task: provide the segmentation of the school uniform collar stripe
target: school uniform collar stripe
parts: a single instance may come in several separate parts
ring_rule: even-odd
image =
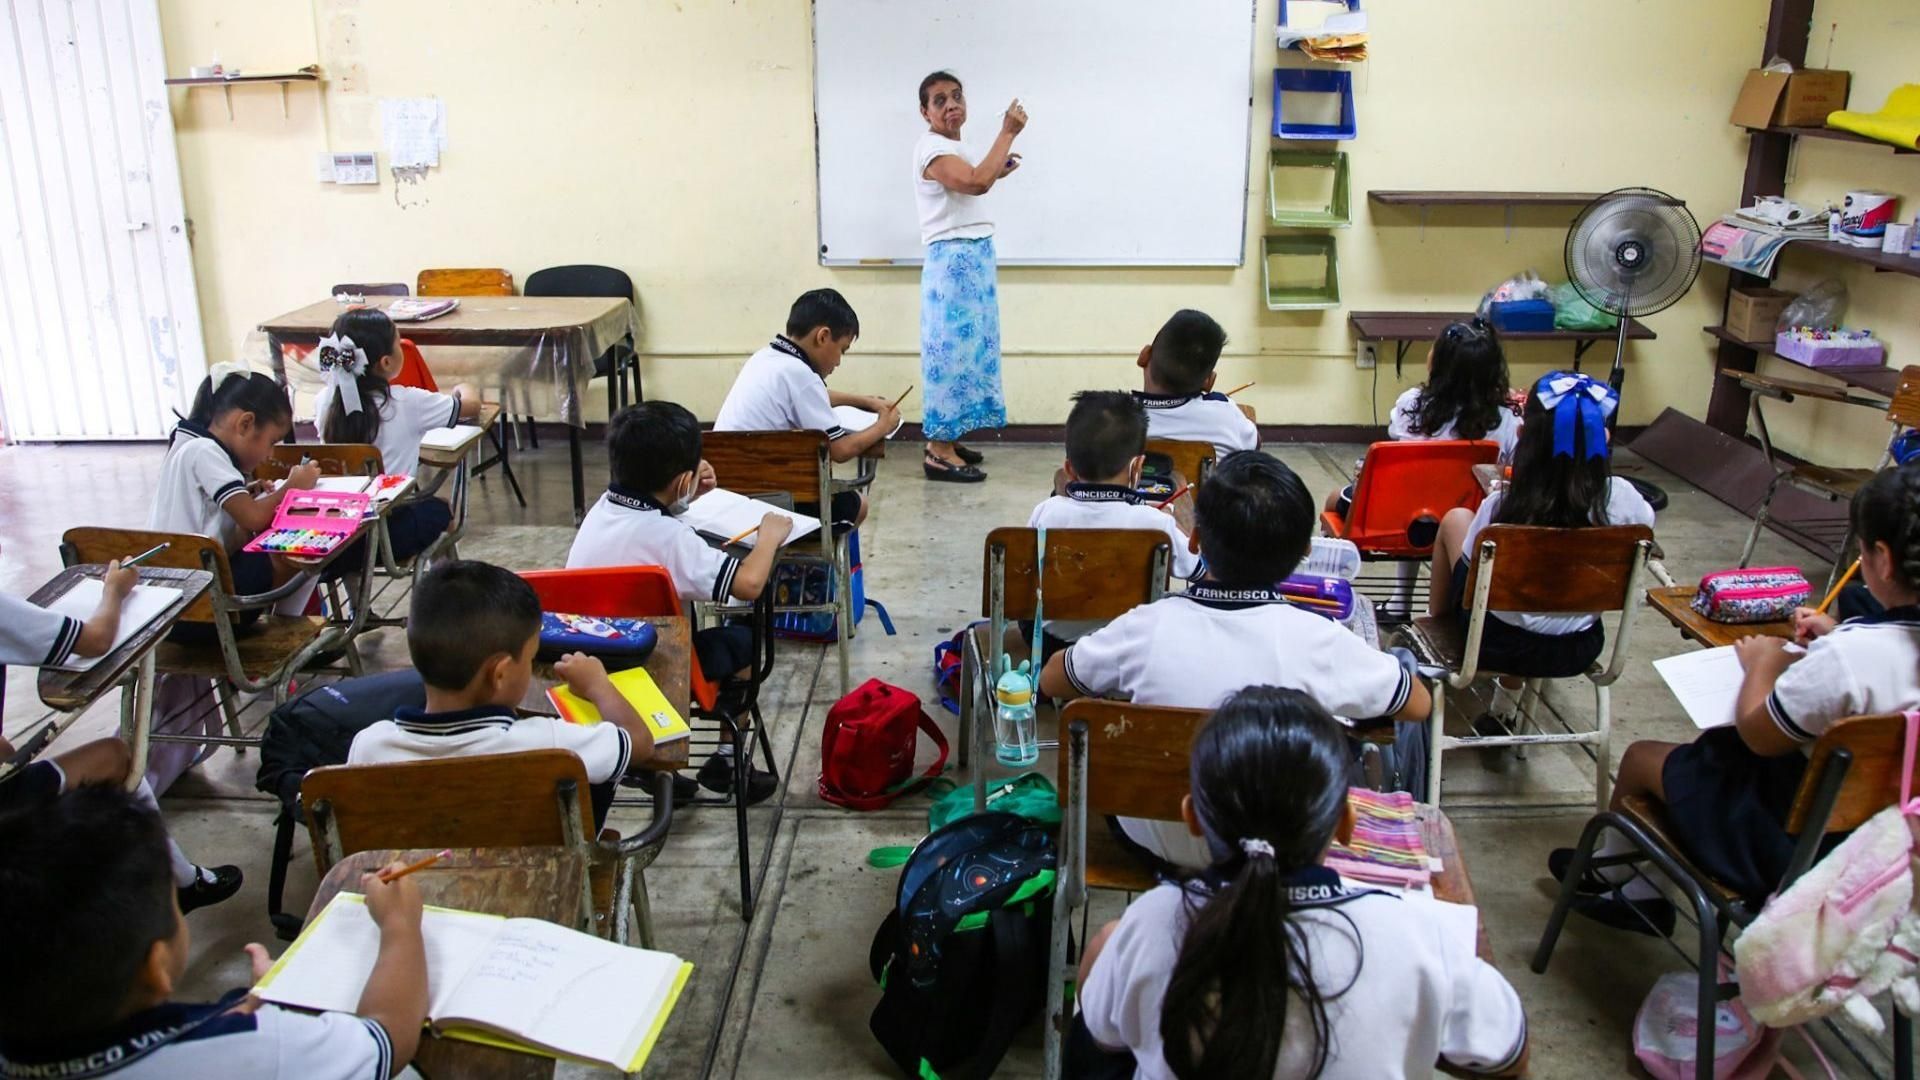
[[[1143,391],[1133,391],[1132,396],[1146,409],[1171,409],[1183,406],[1196,399],[1200,395],[1192,394],[1177,395],[1161,394],[1154,394]]]
[[[61,628],[42,665],[49,667],[64,663],[71,655],[83,630],[83,624],[78,620],[64,616]]]
[[[1113,502],[1136,504],[1141,502],[1138,491],[1126,485],[1083,482],[1073,482],[1066,485],[1066,496],[1073,501],[1093,503]]]
[[[170,443],[184,433],[188,438],[203,438],[211,441],[222,450],[237,471],[244,475],[248,472],[229,448],[212,434],[209,427],[189,419],[180,419],[169,439]]]
[[[1169,595],[1180,597],[1197,604],[1218,610],[1240,610],[1268,605],[1291,605],[1289,598],[1276,590],[1257,587],[1227,587],[1211,581],[1191,580],[1186,591]]]
[[[28,1080],[79,1080],[112,1074],[174,1043],[257,1030],[257,1020],[253,1014],[231,1012],[247,992],[235,989],[214,1003],[198,1004],[169,1003],[135,1013],[107,1031],[40,1047],[11,1045],[0,1047],[0,1077]]]
[[[1306,867],[1286,876],[1281,887],[1287,892],[1290,906],[1295,908],[1335,906],[1369,896],[1378,895],[1400,899],[1394,894],[1375,889],[1353,887],[1341,879],[1337,872],[1323,865]],[[1204,896],[1224,887],[1227,882],[1210,871],[1186,883],[1185,888]]]
[[[1886,609],[1878,613],[1859,616],[1846,620],[1840,627],[1859,627],[1879,625],[1894,625],[1906,627],[1920,627],[1920,605],[1903,605]]]
[[[434,736],[448,736],[511,726],[516,720],[511,710],[500,706],[482,706],[474,708],[433,713],[420,709],[405,707],[396,710],[394,720],[397,727],[411,734]]]
[[[811,359],[800,346],[784,335],[777,335],[769,345],[775,350],[800,360],[812,372],[824,382],[824,376],[820,376]]]
[[[607,497],[610,502],[625,508],[640,511],[651,511],[660,513],[664,516],[671,516],[669,508],[655,499],[648,493],[625,487],[616,483],[610,483],[607,488]]]
[[[1802,743],[1812,742],[1815,736],[1799,725],[1789,714],[1776,692],[1770,692],[1766,700],[1767,711],[1781,731],[1794,741]]]

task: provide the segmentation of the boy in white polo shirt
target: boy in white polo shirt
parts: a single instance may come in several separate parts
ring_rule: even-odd
[[[1226,341],[1226,333],[1212,317],[1191,308],[1177,311],[1140,353],[1137,362],[1144,373],[1144,390],[1134,394],[1148,412],[1150,438],[1213,443],[1220,458],[1238,450],[1256,449],[1260,441],[1256,425],[1225,394],[1212,392],[1217,361]]]
[[[715,432],[820,430],[828,436],[831,461],[838,463],[852,460],[887,438],[901,422],[897,408],[885,398],[851,395],[829,390],[825,380],[836,370],[859,333],[858,316],[837,289],[825,288],[805,292],[792,304],[784,333],[749,358],[724,400],[712,426]],[[861,492],[836,492],[829,517],[834,524],[853,528],[864,520],[867,505]],[[877,414],[866,428],[851,430],[841,427],[833,408],[844,404]],[[798,511],[818,517],[818,508],[800,504]]]
[[[405,1068],[418,1046],[427,1007],[427,973],[418,885],[405,878],[386,884],[370,873],[358,882],[381,939],[355,1013],[309,1014],[262,1003],[238,989],[209,1004],[170,1001],[188,966],[189,929],[172,898],[165,830],[158,815],[116,784],[94,783],[34,810],[0,819],[0,924],[9,927],[8,946],[0,954],[0,1068],[8,1076],[159,1080],[178,1077],[298,1078],[302,1080],[382,1080]],[[257,978],[269,963],[261,945],[247,946]]]
[[[607,435],[612,479],[606,493],[590,508],[578,530],[567,560],[567,568],[655,565],[667,569],[683,602],[756,601],[771,581],[774,562],[791,528],[790,519],[775,513],[764,514],[753,549],[741,559],[710,545],[677,514],[717,485],[717,477],[701,456],[701,430],[692,413],[676,403],[654,400],[628,407],[611,418]],[[702,629],[693,635],[692,646],[701,671],[728,692],[728,679],[745,676],[753,661],[753,636],[749,625],[735,621]],[[723,795],[732,792],[734,774],[732,728],[722,726],[720,748],[696,773],[697,783]],[[769,771],[749,768],[747,799],[754,804],[772,795],[778,782]],[[675,777],[675,798],[685,800],[696,793],[684,777]]]
[[[1139,704],[1212,709],[1246,685],[1272,685],[1302,691],[1338,717],[1425,722],[1431,711],[1431,696],[1406,663],[1374,648],[1337,623],[1289,603],[1274,587],[1297,567],[1309,548],[1318,508],[1297,475],[1277,459],[1259,451],[1242,451],[1223,458],[1198,490],[1193,545],[1205,564],[1204,574],[1184,591],[1136,608],[1052,657],[1042,671],[1041,691],[1058,700],[1092,696],[1122,698]],[[1119,836],[1147,859],[1195,869],[1208,865],[1208,853],[1184,827],[1176,823],[1118,818]]]
[[[530,585],[512,572],[479,561],[457,560],[436,565],[414,588],[407,628],[409,651],[426,687],[425,709],[401,709],[393,719],[376,722],[355,735],[348,754],[349,765],[392,762],[556,748],[572,750],[585,764],[597,830],[604,822],[618,781],[632,762],[648,760],[654,748],[650,728],[612,684],[600,660],[575,652],[560,659],[554,669],[574,693],[594,704],[604,718],[601,724],[579,726],[554,717],[516,718],[515,708],[527,692],[542,621],[540,601]]]

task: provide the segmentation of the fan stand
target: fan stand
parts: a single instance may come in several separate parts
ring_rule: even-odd
[[[1626,292],[1619,305],[1623,314],[1619,315],[1615,357],[1608,380],[1617,397],[1621,397],[1625,374],[1624,356],[1630,317],[1623,313],[1631,310],[1631,284],[1629,280]],[[1636,475],[1621,477],[1633,486],[1656,512],[1665,509],[1669,501],[1667,494],[1661,487]],[[1609,418],[1608,431],[1610,437],[1618,421],[1620,410],[1616,407],[1614,414]]]

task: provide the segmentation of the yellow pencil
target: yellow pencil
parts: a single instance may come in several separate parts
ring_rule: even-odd
[[[1225,396],[1230,397],[1257,384],[1251,381],[1232,390],[1226,392]]]
[[[724,546],[732,546],[738,544],[758,530],[761,526],[757,524],[755,526],[735,536],[727,541]]]
[[[914,384],[910,384],[908,388],[892,403],[893,407],[897,409],[906,396],[914,389]]]
[[[390,883],[415,872],[428,867],[442,859],[451,855],[451,849],[444,849],[439,852],[397,870],[382,870],[376,875],[382,883]]]
[[[1836,583],[1816,610],[1821,614],[1825,614],[1843,589],[1852,579],[1860,569],[1860,561],[1857,557],[1845,573]]]

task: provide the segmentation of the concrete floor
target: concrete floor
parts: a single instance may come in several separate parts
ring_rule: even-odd
[[[758,901],[751,922],[741,919],[731,808],[698,807],[677,816],[671,842],[648,875],[661,945],[691,960],[697,969],[647,1072],[660,1077],[886,1076],[891,1069],[865,1026],[877,992],[866,969],[867,944],[891,902],[896,873],[865,866],[872,847],[914,843],[926,830],[926,800],[910,797],[884,813],[857,814],[822,803],[816,792],[819,726],[840,687],[827,649],[782,642],[778,672],[763,694],[785,790],[750,812],[751,856]],[[1528,1005],[1537,1078],[1627,1074],[1633,1014],[1656,975],[1686,965],[1661,943],[1571,920],[1548,975],[1536,976],[1525,966],[1552,904],[1545,855],[1575,840],[1593,792],[1592,762],[1577,749],[1545,748],[1502,777],[1483,771],[1474,755],[1451,755],[1446,764],[1446,795],[1500,966]],[[888,638],[870,617],[852,644],[854,681],[874,676],[919,692],[952,739],[957,725],[932,696],[932,646],[978,615],[980,542],[991,527],[1022,522],[1062,457],[1058,445],[987,446],[992,480],[979,486],[930,485],[912,472],[918,455],[904,446],[881,469],[875,509],[862,534],[869,597],[887,604],[899,634]],[[139,445],[0,448],[0,587],[25,595],[58,570],[58,534],[74,524],[141,525],[162,451]],[[171,829],[201,862],[241,864],[248,882],[236,899],[191,916],[194,948],[184,994],[211,996],[246,979],[242,943],[263,940],[279,951],[264,913],[274,806],[251,787],[258,756],[222,752],[178,783],[163,802]],[[474,521],[461,553],[519,569],[561,566],[570,538],[565,444],[549,444],[514,460],[530,506],[516,507],[497,475],[475,485]],[[1648,662],[1690,647],[1657,616],[1640,614],[1629,667],[1614,693],[1616,752],[1636,738],[1688,739],[1694,731]],[[1669,569],[1682,582],[1736,562],[1748,521],[1705,495],[1649,467],[1673,498],[1657,525]],[[1292,445],[1276,448],[1318,496],[1346,481],[1359,447]],[[10,673],[4,728],[17,738],[41,716],[30,671]],[[405,665],[404,637],[391,630],[364,638],[362,648],[374,668]],[[1828,568],[1770,534],[1756,555],[1762,564],[1800,564],[1818,581]],[[1007,1058],[1002,1075],[1039,1075],[1039,1032],[1035,1024]],[[302,834],[288,889],[289,907],[303,909],[316,881]],[[109,732],[117,716],[112,700],[101,703],[61,741],[65,745]],[[1585,724],[1592,714],[1583,683],[1554,685],[1552,706]],[[1096,893],[1094,919],[1117,915],[1123,898]],[[616,808],[613,826],[639,828],[648,810]],[[1464,699],[1448,712],[1465,723],[1479,708]],[[605,466],[589,461],[588,484],[604,483]]]

